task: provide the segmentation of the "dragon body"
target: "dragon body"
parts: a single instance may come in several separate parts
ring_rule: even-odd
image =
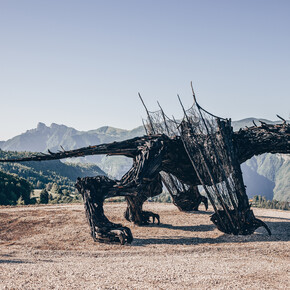
[[[210,115],[196,103],[195,114],[185,111],[185,118],[176,126],[178,130],[173,133],[169,128],[168,122],[162,110],[163,122],[154,122],[149,111],[146,129],[147,135],[119,142],[91,146],[68,151],[50,152],[46,154],[42,153],[19,159],[1,159],[0,162],[17,162],[51,160],[105,154],[113,156],[120,155],[132,158],[133,164],[130,170],[119,180],[114,180],[104,176],[77,178],[76,187],[83,196],[86,214],[93,239],[100,242],[108,242],[131,243],[133,239],[130,229],[119,224],[112,223],[104,214],[103,203],[106,198],[118,196],[125,196],[127,203],[127,208],[124,215],[126,219],[139,225],[145,225],[156,220],[159,224],[159,214],[142,210],[143,203],[149,198],[161,193],[164,184],[171,195],[174,204],[182,211],[197,210],[202,202],[207,209],[209,199],[215,211],[211,219],[218,229],[226,233],[235,234],[251,234],[260,226],[264,226],[270,235],[270,230],[265,223],[255,217],[250,207],[243,182],[240,165],[255,155],[266,153],[290,154],[290,125],[285,122],[273,125],[263,123],[234,132],[229,120]],[[203,186],[208,198],[200,194],[198,186]]]

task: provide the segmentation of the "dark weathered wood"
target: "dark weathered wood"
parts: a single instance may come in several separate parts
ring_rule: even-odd
[[[160,218],[159,215],[154,213],[150,211],[143,211],[142,206],[143,208],[143,204],[147,199],[147,197],[143,195],[140,194],[135,197],[126,197],[127,204],[127,208],[124,214],[124,217],[129,221],[134,223],[135,224],[140,226],[145,225],[152,223],[154,224],[156,219],[157,224],[161,223],[160,222]],[[149,219],[151,218],[152,220]]]
[[[96,177],[77,178],[76,187],[83,197],[85,210],[88,223],[90,227],[92,236],[95,241],[106,243],[114,243],[114,242],[123,244],[133,242],[133,237],[131,231],[128,227],[124,227],[120,224],[111,223],[104,214],[103,203],[106,197],[112,197],[118,195],[118,183],[104,176],[98,176]],[[133,194],[123,193],[120,195],[131,195]],[[116,190],[112,189],[116,188]]]

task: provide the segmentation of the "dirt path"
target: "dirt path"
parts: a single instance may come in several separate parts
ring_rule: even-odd
[[[124,204],[106,204],[105,210],[109,218],[115,222],[119,222],[131,228],[134,238],[132,245],[121,246],[94,243],[90,236],[82,205],[65,205],[22,207],[0,207],[0,289],[290,289],[290,212],[274,210],[254,209],[256,216],[264,220],[272,230],[273,235],[269,238],[264,229],[258,229],[254,235],[237,237],[223,234],[216,229],[210,221],[208,212],[192,213],[180,213],[174,205],[151,203],[144,206],[161,215],[161,226],[137,227],[123,220]]]

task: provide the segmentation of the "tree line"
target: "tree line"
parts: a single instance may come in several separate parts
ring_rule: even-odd
[[[250,200],[250,201],[253,207],[271,209],[290,210],[290,206],[288,201],[278,201],[274,199],[272,200],[267,200],[264,196],[256,195]]]

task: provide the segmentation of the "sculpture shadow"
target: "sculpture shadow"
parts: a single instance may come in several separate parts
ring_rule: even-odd
[[[0,259],[0,264],[34,264],[34,262],[32,261],[27,260],[13,259]],[[38,261],[50,263],[54,261],[52,260],[40,259],[42,260],[38,260]],[[7,255],[3,255],[1,256],[5,256]]]
[[[0,259],[0,264],[32,264],[33,262],[25,260],[12,259],[10,260],[4,260]]]
[[[260,219],[265,219],[267,222],[267,219],[275,219],[289,221],[290,223],[290,218],[276,217],[267,216],[263,216],[259,215],[260,216],[256,216]]]
[[[266,222],[272,232],[272,236],[268,236],[265,229],[261,228],[256,230],[255,234],[247,236],[236,236],[232,235],[224,234],[216,238],[205,238],[182,236],[174,236],[166,238],[147,238],[149,239],[134,238],[132,246],[136,246],[157,245],[165,244],[163,245],[188,245],[211,244],[236,243],[266,242],[290,241],[290,222]],[[182,230],[183,226],[179,227],[161,224],[161,226],[170,229],[177,229]],[[192,229],[197,231],[198,226],[193,226]],[[185,227],[185,231],[189,231],[191,227]],[[216,228],[213,224],[211,229]],[[206,225],[200,225],[203,226],[208,226]]]
[[[214,214],[214,211],[204,211],[206,210],[202,211],[204,210],[200,210],[198,211],[194,211],[186,212],[186,213],[194,215],[195,214],[197,214],[210,215]]]
[[[165,228],[173,230],[178,230],[194,232],[195,231],[200,232],[211,231],[215,229],[215,226],[212,224],[199,225],[187,226],[177,226],[169,224],[160,223],[159,225],[155,224],[151,224],[148,226],[152,227]]]

